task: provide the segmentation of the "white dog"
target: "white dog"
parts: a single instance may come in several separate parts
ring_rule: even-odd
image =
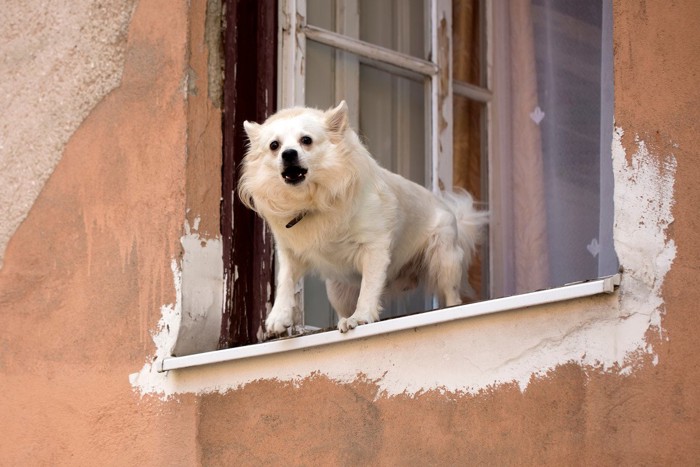
[[[343,332],[378,320],[383,296],[413,288],[422,280],[437,296],[442,307],[461,304],[462,280],[487,219],[487,213],[475,211],[472,198],[467,193],[435,195],[423,187],[386,170],[378,165],[349,126],[345,101],[325,112],[306,108],[293,108],[280,111],[261,124],[244,122],[249,144],[238,189],[242,202],[255,210],[269,223],[276,241],[279,264],[276,300],[265,322],[268,334],[280,334],[293,325],[295,284],[308,272],[315,272],[325,280],[329,300],[339,316],[338,329]]]

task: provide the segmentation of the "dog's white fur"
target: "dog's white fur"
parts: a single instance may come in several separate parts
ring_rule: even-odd
[[[339,316],[338,328],[341,332],[378,320],[383,296],[410,289],[422,281],[437,295],[441,306],[461,304],[462,280],[487,219],[486,213],[475,210],[471,196],[466,193],[435,195],[423,187],[379,167],[348,124],[347,107],[344,101],[336,107],[325,112],[314,109],[296,108],[281,110],[261,124],[244,122],[250,145],[244,160],[238,195],[244,203],[255,210],[268,222],[276,240],[279,265],[275,303],[265,322],[269,334],[280,334],[293,325],[295,284],[308,272],[315,272],[325,280],[329,300]],[[302,181],[296,184],[287,183],[281,174],[285,168],[280,154],[287,149],[297,150],[299,166],[308,170]],[[311,138],[312,144],[301,143],[304,136]],[[285,226],[301,216],[300,220],[290,228]],[[275,140],[280,147],[269,146]]]

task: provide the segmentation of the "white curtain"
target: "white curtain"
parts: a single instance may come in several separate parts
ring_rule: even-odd
[[[495,141],[491,169],[493,222],[492,227],[493,296],[502,296],[556,286],[615,273],[618,266],[612,243],[613,218],[611,148],[613,126],[612,47],[611,0],[564,1],[560,0],[502,0],[494,2],[495,30],[494,109]]]

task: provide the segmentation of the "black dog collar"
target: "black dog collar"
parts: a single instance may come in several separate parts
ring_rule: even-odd
[[[305,217],[307,213],[306,211],[303,211],[299,214],[288,223],[286,224],[286,228],[290,228],[294,226],[299,222]]]

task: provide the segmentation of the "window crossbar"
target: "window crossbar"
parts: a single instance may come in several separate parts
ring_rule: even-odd
[[[438,71],[438,67],[435,63],[406,54],[330,31],[325,29],[310,25],[306,25],[301,29],[307,39],[342,50],[346,51],[371,60],[405,69],[429,77],[437,75]]]
[[[453,80],[453,93],[460,96],[482,103],[489,103],[492,99],[492,92],[487,89],[472,84],[457,80]]]

